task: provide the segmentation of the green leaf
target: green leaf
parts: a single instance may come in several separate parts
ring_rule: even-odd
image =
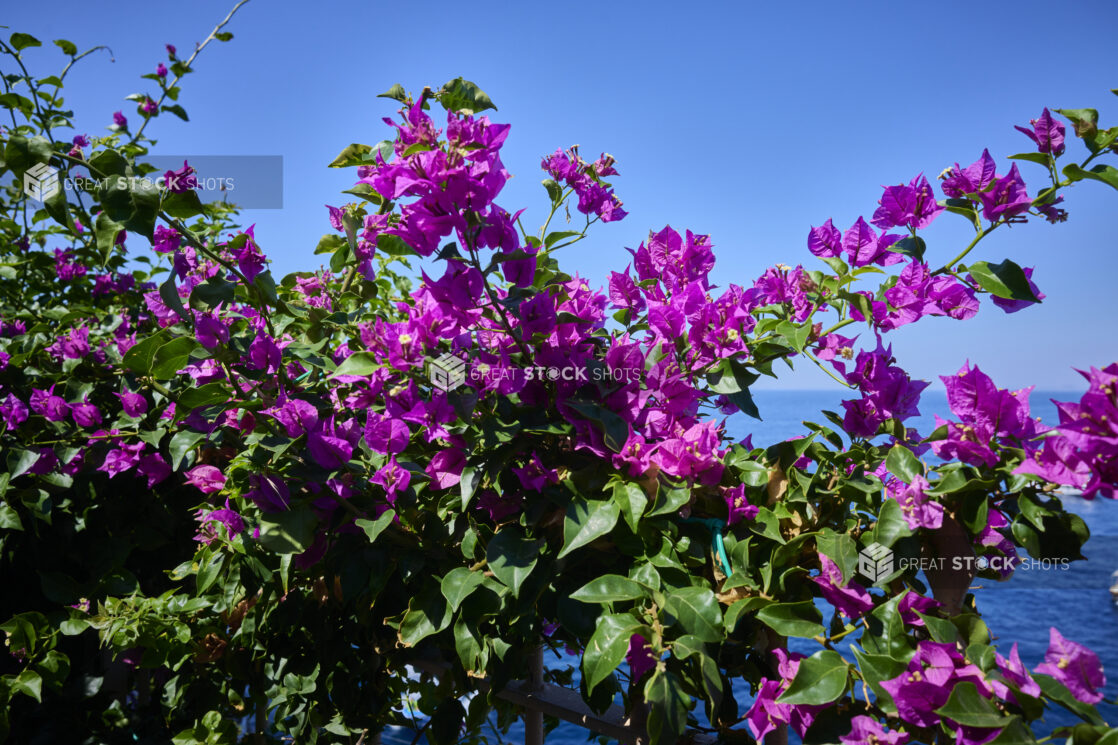
[[[184,108],[178,104],[165,104],[161,106],[162,111],[172,113],[185,122],[189,122],[188,116]],[[193,191],[183,193],[194,193]]]
[[[571,598],[588,604],[635,600],[646,596],[646,590],[638,583],[630,579],[614,574],[607,574],[602,576],[595,578],[578,590],[571,594]]]
[[[332,253],[344,246],[348,245],[345,238],[336,234],[324,234],[319,241],[314,251],[314,254]]]
[[[811,638],[823,634],[822,615],[813,603],[808,601],[791,603],[779,603],[766,606],[758,612],[757,618],[771,628],[786,637],[800,637]]]
[[[603,432],[603,439],[607,447],[616,452],[620,453],[629,435],[629,424],[616,413],[600,404],[583,401],[567,400],[567,405],[594,423]]]
[[[997,265],[982,261],[976,262],[968,267],[969,271],[983,289],[1000,298],[1040,302],[1033,292],[1029,285],[1029,281],[1021,267],[1011,260],[1007,259]]]
[[[176,416],[186,417],[193,409],[231,401],[230,391],[218,382],[212,382],[197,388],[191,388],[179,395],[176,401]]]
[[[1067,118],[1073,125],[1076,136],[1082,138],[1088,137],[1092,135],[1097,131],[1098,113],[1096,109],[1087,108],[1083,109],[1055,109],[1055,112]]]
[[[481,571],[472,571],[466,567],[456,567],[446,574],[440,582],[441,593],[446,599],[452,612],[456,612],[464,599],[470,595],[474,590],[484,582],[485,576]]]
[[[893,252],[913,257],[918,261],[922,262],[927,247],[925,241],[920,236],[908,236],[897,241],[889,246],[887,250]]]
[[[989,700],[980,695],[975,684],[968,681],[955,684],[948,701],[935,712],[961,725],[987,729],[1000,728],[1010,723],[1011,719],[1000,713]]]
[[[19,531],[24,529],[19,514],[15,509],[5,502],[0,502],[0,529]]]
[[[840,697],[846,689],[848,677],[849,665],[839,653],[831,650],[821,650],[805,659],[801,660],[795,677],[784,694],[779,697],[778,703],[798,705],[821,705],[831,703]]]
[[[613,501],[575,499],[568,507],[564,525],[564,545],[557,558],[562,558],[571,552],[610,532],[616,524],[620,513],[620,507]]]
[[[69,56],[75,56],[78,52],[77,46],[73,43],[64,39],[57,39],[52,42],[61,49],[63,53]]]
[[[478,469],[467,465],[462,472],[459,484],[459,491],[461,498],[461,508],[464,513],[467,510],[477,488],[481,481],[482,474]]]
[[[103,264],[107,262],[116,248],[116,238],[124,228],[122,224],[110,219],[106,212],[98,213],[94,226],[97,248],[101,255]]]
[[[886,466],[889,471],[907,484],[911,484],[915,477],[923,475],[923,467],[912,451],[903,445],[897,444],[891,448],[886,458]]]
[[[171,467],[173,471],[177,471],[182,463],[186,454],[192,450],[199,441],[205,439],[206,434],[184,429],[176,433],[171,439],[168,448],[169,453],[171,457]]]
[[[882,654],[872,654],[861,651],[854,645],[850,645],[852,651],[858,662],[863,678],[875,694],[879,705],[888,712],[895,712],[896,708],[891,697],[880,684],[882,680],[893,680],[907,669],[907,663]]]
[[[373,147],[364,144],[354,143],[345,147],[334,160],[330,163],[328,167],[335,168],[364,165],[368,162],[364,159],[364,156],[373,152]]]
[[[1050,154],[1034,152],[1026,152],[1008,156],[1009,159],[1022,160],[1036,163],[1046,167],[1050,164]]]
[[[647,722],[650,745],[672,745],[680,740],[686,727],[688,710],[691,702],[690,696],[685,693],[681,684],[673,674],[666,670],[657,670],[650,678],[645,686],[645,699],[650,707]]]
[[[414,646],[425,638],[440,632],[449,626],[453,615],[448,609],[444,597],[430,586],[421,595],[412,599],[408,610],[404,615],[399,628],[399,641],[406,646]]]
[[[368,376],[384,366],[370,352],[356,352],[345,359],[329,377],[336,377],[342,375],[348,375],[364,377]]]
[[[1096,725],[1104,725],[1105,723],[1095,707],[1080,701],[1060,682],[1047,674],[1034,673],[1033,677],[1040,687],[1044,695],[1048,698],[1058,702],[1078,715],[1086,721]]]
[[[667,597],[664,609],[669,625],[677,625],[687,633],[705,642],[720,642],[724,636],[721,608],[714,594],[709,588],[692,586],[672,591]]]
[[[26,48],[41,46],[41,42],[35,37],[29,34],[18,32],[14,32],[9,39],[9,43],[18,53]]]
[[[449,111],[456,111],[469,114],[476,114],[487,109],[498,110],[487,94],[474,83],[459,77],[444,85],[437,95],[440,103]]]
[[[120,223],[127,229],[152,240],[155,226],[155,222],[160,203],[160,191],[153,182],[145,179],[132,180],[122,177],[108,179],[108,183],[101,191],[101,202],[109,218]]]
[[[892,547],[901,537],[910,536],[912,532],[908,525],[899,502],[894,499],[885,499],[878,516],[878,520],[873,529],[873,541],[879,543],[887,548]]]
[[[204,310],[211,310],[220,304],[228,304],[234,302],[236,285],[226,280],[218,274],[193,287],[189,299],[192,306]]]
[[[550,233],[545,237],[544,244],[545,248],[549,249],[558,242],[581,235],[581,233],[577,231],[556,231]]]
[[[854,575],[858,561],[858,552],[855,540],[848,533],[838,533],[832,529],[826,527],[821,534],[816,537],[818,551],[832,560],[840,568],[844,580],[849,581]]]
[[[540,183],[544,186],[553,205],[557,205],[561,202],[563,190],[561,186],[553,179],[545,179]]]
[[[642,628],[630,614],[606,614],[599,618],[594,632],[587,643],[582,659],[582,671],[586,678],[587,691],[592,692],[596,686],[613,672],[624,659],[629,647],[630,637]]]
[[[22,693],[32,698],[41,704],[42,679],[39,674],[31,670],[23,670],[11,683],[11,690],[15,693]]]
[[[495,577],[512,590],[514,597],[518,596],[522,584],[536,566],[539,550],[538,542],[527,538],[520,527],[516,525],[509,525],[501,529],[490,541],[486,550],[487,562]]]
[[[39,460],[39,454],[32,450],[27,450],[16,448],[12,448],[7,452],[6,463],[10,479],[14,479],[27,472]]]
[[[188,364],[191,353],[202,346],[192,338],[183,336],[175,339],[160,346],[156,351],[151,363],[150,373],[154,378],[167,379],[174,377],[177,372]]]
[[[302,553],[313,543],[318,520],[308,507],[300,507],[288,511],[276,513],[266,513],[261,516],[260,533],[260,543],[268,550],[279,554]]]
[[[407,95],[405,90],[401,84],[395,84],[387,91],[376,96],[392,99],[400,102],[405,103],[407,99]]]
[[[640,519],[648,504],[648,499],[643,489],[638,484],[623,482],[616,482],[613,488],[613,500],[619,507],[627,523],[634,533],[638,532]]]
[[[197,192],[193,190],[188,190],[180,193],[170,192],[162,199],[161,209],[171,216],[180,219],[188,219],[204,212],[205,208]]]
[[[211,587],[218,577],[221,568],[224,562],[225,554],[220,552],[215,552],[199,567],[196,578],[196,591],[199,595],[203,594]]]
[[[364,531],[370,543],[374,543],[379,536],[393,521],[396,516],[396,511],[389,509],[380,515],[376,520],[360,519],[355,520],[355,524]]]
[[[1071,164],[1064,168],[1063,173],[1070,179],[1074,181],[1085,179],[1095,180],[1109,185],[1118,190],[1118,170],[1112,166],[1103,164],[1097,165],[1090,170],[1084,170],[1077,165]]]

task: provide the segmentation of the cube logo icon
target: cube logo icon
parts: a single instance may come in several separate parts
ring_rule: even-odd
[[[893,552],[887,547],[875,542],[863,549],[859,554],[858,568],[860,573],[874,584],[894,572],[894,563]]]
[[[436,359],[428,361],[427,372],[428,379],[436,389],[443,391],[450,391],[458,387],[464,382],[466,377],[465,366],[465,361],[453,354],[448,352]]]
[[[44,202],[59,192],[60,186],[57,169],[41,162],[33,166],[24,173],[23,180],[23,191],[29,198]]]

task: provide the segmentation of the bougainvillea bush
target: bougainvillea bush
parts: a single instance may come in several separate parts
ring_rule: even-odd
[[[5,43],[0,233],[0,555],[5,653],[0,664],[0,734],[15,742],[358,742],[393,724],[421,726],[430,742],[478,741],[516,716],[496,693],[525,674],[533,648],[578,654],[579,671],[553,664],[548,679],[576,686],[596,711],[619,699],[652,743],[672,743],[690,728],[738,741],[788,734],[812,743],[1031,743],[1051,734],[1054,711],[1081,723],[1054,732],[1076,745],[1115,740],[1097,709],[1106,683],[1097,655],[1076,642],[1076,625],[1054,631],[1045,661],[1030,670],[1012,646],[996,645],[968,588],[974,577],[1009,582],[1021,557],[1078,560],[1088,529],[1060,503],[1065,491],[1112,498],[1118,488],[1118,366],[1100,361],[1051,429],[1031,416],[1028,391],[1005,391],[975,366],[943,372],[952,418],[928,432],[907,427],[929,382],[911,379],[889,350],[893,333],[925,318],[1041,311],[1043,277],[1005,257],[982,256],[982,238],[1012,223],[1065,220],[1064,189],[1087,180],[1118,188],[1113,155],[1118,128],[1101,129],[1093,109],[1045,111],[1024,128],[1029,151],[1000,162],[978,147],[939,177],[891,185],[853,226],[812,226],[802,267],[775,266],[753,281],[715,286],[712,238],[666,226],[623,254],[604,289],[560,268],[595,223],[625,219],[613,158],[560,149],[542,159],[547,223],[533,234],[500,195],[509,175],[500,153],[511,129],[483,115],[494,103],[465,79],[410,94],[398,85],[385,93],[385,126],[329,164],[352,172],[355,184],[323,215],[322,268],[277,277],[268,269],[266,233],[239,225],[233,206],[200,201],[192,167],[156,174],[144,163],[159,116],[185,116],[179,85],[193,65],[172,47],[102,136],[78,133],[61,97],[65,73],[37,78],[27,64],[47,57],[38,40],[17,32]],[[805,412],[805,437],[784,442],[730,441],[724,423],[736,411],[757,417],[749,386],[787,364],[819,364],[850,392],[840,411]],[[962,219],[975,229],[969,246],[928,246],[920,234],[932,221]],[[85,188],[42,190],[44,165]],[[79,49],[56,40],[72,65]]]

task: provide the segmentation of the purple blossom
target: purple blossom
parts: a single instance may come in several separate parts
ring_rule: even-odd
[[[113,113],[113,120],[115,125],[120,128],[127,130],[128,124],[127,119],[120,110]]]
[[[1002,220],[1008,220],[1027,211],[1031,205],[1032,200],[1027,194],[1025,185],[1019,173],[1015,163],[1007,175],[996,179],[989,190],[983,192],[979,195],[983,206],[983,216],[992,223]]]
[[[977,161],[963,170],[957,162],[953,168],[947,169],[941,177],[943,181],[941,187],[946,196],[960,199],[968,194],[976,194],[985,190],[994,180],[996,176],[996,163],[985,148],[983,152]]]
[[[394,503],[397,494],[407,489],[410,483],[411,477],[411,472],[400,466],[396,460],[395,456],[391,456],[386,464],[378,469],[370,479],[371,482],[380,486],[386,490],[388,503]]]
[[[218,468],[208,465],[199,465],[186,472],[187,481],[204,493],[209,494],[219,492],[223,489],[226,483],[226,477]]]
[[[159,453],[153,453],[142,456],[137,463],[137,472],[147,478],[147,487],[151,488],[169,477],[172,471],[170,466]]]
[[[1101,701],[1104,696],[1101,690],[1105,685],[1106,681],[1101,663],[1097,655],[1085,646],[1064,638],[1056,628],[1052,627],[1050,631],[1050,643],[1043,662],[1035,668],[1035,672],[1052,676],[1062,684],[1079,700],[1089,704],[1095,704]]]
[[[860,584],[844,579],[841,569],[827,555],[819,553],[820,574],[810,578],[820,589],[824,598],[834,606],[838,612],[850,619],[856,619],[874,608],[873,601],[868,592]]]
[[[843,745],[905,745],[910,739],[909,734],[899,731],[887,731],[883,725],[873,718],[865,715],[860,715],[851,718],[852,729],[850,733],[839,738]]]
[[[168,71],[165,65],[161,61],[157,66],[155,73],[157,77],[166,79]]]
[[[982,695],[989,697],[993,693],[980,668],[966,662],[954,644],[944,644],[928,641],[919,641],[916,653],[911,660],[906,671],[894,679],[882,681],[881,686],[892,698],[903,721],[923,727],[931,727],[939,724],[940,718],[934,711],[946,703],[952,690],[957,683],[965,681],[974,683]]]
[[[195,322],[195,336],[199,343],[207,349],[211,350],[229,342],[230,336],[229,328],[221,320],[210,314],[197,311],[193,311]]]
[[[626,654],[626,660],[630,668],[632,682],[639,681],[645,674],[656,667],[656,659],[645,637],[640,634],[633,634],[630,639],[629,649]]]
[[[244,495],[250,499],[263,511],[269,513],[282,512],[290,507],[290,492],[286,483],[280,476],[273,474],[254,474],[249,477],[250,490]]]
[[[466,460],[465,454],[459,448],[449,448],[439,452],[432,457],[426,471],[431,478],[431,482],[434,488],[443,489],[451,488],[459,483]]]
[[[843,249],[841,232],[833,225],[832,219],[828,219],[821,227],[811,227],[808,238],[808,249],[813,255],[823,258],[827,258],[840,256]]]
[[[244,521],[240,514],[235,511],[227,499],[225,508],[209,511],[199,510],[196,516],[200,524],[200,533],[195,536],[195,540],[209,545],[215,540],[223,537],[230,540],[244,532],[245,528]],[[224,537],[216,529],[218,525],[224,527],[225,531]]]
[[[188,162],[184,160],[184,166],[177,170],[169,170],[165,172],[163,177],[167,189],[173,193],[184,193],[198,188],[198,183],[195,169],[189,166]]]
[[[102,416],[98,408],[94,405],[88,402],[88,397],[85,397],[82,403],[72,404],[70,408],[71,415],[78,426],[85,427],[95,427],[101,424],[102,420]]]
[[[512,468],[513,473],[517,476],[524,489],[528,491],[541,492],[546,485],[559,483],[558,470],[546,468],[537,453],[533,451],[531,458],[525,466]]]
[[[140,417],[147,413],[148,409],[148,403],[145,397],[141,394],[129,391],[115,394],[120,398],[123,410],[126,415],[133,418]]]
[[[29,414],[29,410],[26,404],[13,393],[9,393],[0,403],[0,418],[2,418],[7,430],[14,430],[28,418]]]
[[[487,514],[492,523],[499,523],[521,510],[523,502],[523,496],[519,492],[515,495],[500,495],[494,490],[488,489],[481,492],[476,505],[476,509]]]
[[[805,657],[798,653],[788,653],[778,647],[771,651],[778,661],[779,680],[763,679],[752,707],[746,715],[746,719],[755,739],[759,741],[769,732],[774,731],[780,724],[787,724],[795,731],[802,736],[812,724],[819,711],[824,710],[825,706],[778,704],[777,699],[785,692],[798,671],[799,661]]]
[[[1038,153],[1050,153],[1055,156],[1060,156],[1064,151],[1065,128],[1063,124],[1054,118],[1046,107],[1039,118],[1030,120],[1031,130],[1018,125],[1014,128],[1030,138],[1037,145]]]
[[[891,245],[902,237],[898,235],[883,233],[880,237],[860,216],[853,226],[844,233],[841,245],[847,254],[848,261],[852,266],[860,267],[875,263],[884,266],[891,265],[903,261],[903,254],[887,250]]]
[[[375,452],[388,455],[402,452],[406,448],[410,438],[410,431],[406,422],[396,418],[369,412],[365,432],[365,442]]]
[[[45,417],[48,421],[59,422],[64,420],[69,413],[69,406],[63,398],[54,394],[54,386],[52,385],[49,390],[33,389],[29,401],[31,411]]]
[[[920,528],[938,529],[942,526],[944,511],[943,505],[931,499],[925,492],[931,487],[929,483],[923,476],[915,475],[910,485],[898,479],[890,480],[888,487],[888,496],[899,503],[905,520],[909,528],[913,530]]]
[[[108,452],[102,464],[97,470],[106,472],[112,478],[137,466],[145,448],[145,444],[141,442],[132,444],[122,444]]]
[[[728,512],[727,525],[731,526],[743,520],[753,520],[759,512],[759,507],[748,502],[745,496],[745,484],[740,484],[736,486],[723,489],[723,497],[726,503]]]
[[[913,179],[909,184],[884,187],[884,192],[879,201],[879,206],[872,218],[873,224],[884,230],[895,227],[905,227],[913,231],[927,227],[944,208],[938,205],[933,191],[927,179],[921,174]]]
[[[1041,688],[1032,677],[1022,662],[1019,656],[1017,643],[1014,643],[1008,659],[997,653],[995,659],[998,670],[1006,680],[1027,696],[1040,697],[1042,693]],[[999,699],[1014,701],[1013,694],[1003,682],[991,679],[991,685]]]

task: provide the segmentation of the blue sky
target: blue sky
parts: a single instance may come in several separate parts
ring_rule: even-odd
[[[900,183],[924,171],[930,179],[956,161],[967,166],[987,146],[1005,172],[1005,155],[1031,150],[1031,142],[1013,129],[1049,107],[1098,107],[1103,125],[1118,124],[1118,48],[1110,37],[1118,17],[1114,2],[920,3],[633,3],[306,3],[251,0],[228,27],[236,39],[207,49],[183,85],[189,125],[166,114],[148,128],[162,153],[283,155],[285,209],[245,212],[279,275],[320,265],[312,249],[329,227],[324,203],[338,204],[354,173],[325,167],[347,143],[383,140],[393,103],[375,96],[397,82],[414,91],[461,75],[478,83],[500,107],[491,117],[514,127],[502,157],[514,176],[500,202],[510,210],[527,207],[526,226],[539,226],[545,201],[538,161],[548,151],[578,143],[586,155],[614,154],[621,174],[613,183],[631,215],[569,250],[565,265],[599,284],[629,258],[624,251],[664,225],[711,234],[718,260],[715,282],[748,284],[775,261],[823,268],[806,250],[807,230],[831,217],[841,229],[873,212],[883,184]],[[901,364],[924,380],[955,372],[968,357],[1004,387],[1082,388],[1073,367],[1102,366],[1118,359],[1116,268],[1118,192],[1092,181],[1067,192],[1069,223],[1053,226],[1040,222],[997,231],[971,257],[1036,266],[1035,280],[1048,297],[1042,306],[1007,316],[989,303],[968,323],[933,318],[889,335]],[[118,0],[109,11],[92,12],[90,4],[59,0],[49,7],[27,2],[6,8],[4,24],[44,39],[68,38],[82,48],[105,43],[114,51],[85,59],[67,78],[67,99],[81,131],[99,135],[129,93],[153,90],[139,75],[152,71],[170,41],[186,54],[233,5],[229,0],[182,3]],[[930,261],[945,261],[970,240],[963,218],[943,214],[926,234]],[[45,75],[61,66],[62,57],[46,47],[25,53],[31,67]],[[808,366],[776,386],[824,388],[832,383]],[[1022,172],[1028,184],[1042,184],[1042,168],[1023,162]]]

